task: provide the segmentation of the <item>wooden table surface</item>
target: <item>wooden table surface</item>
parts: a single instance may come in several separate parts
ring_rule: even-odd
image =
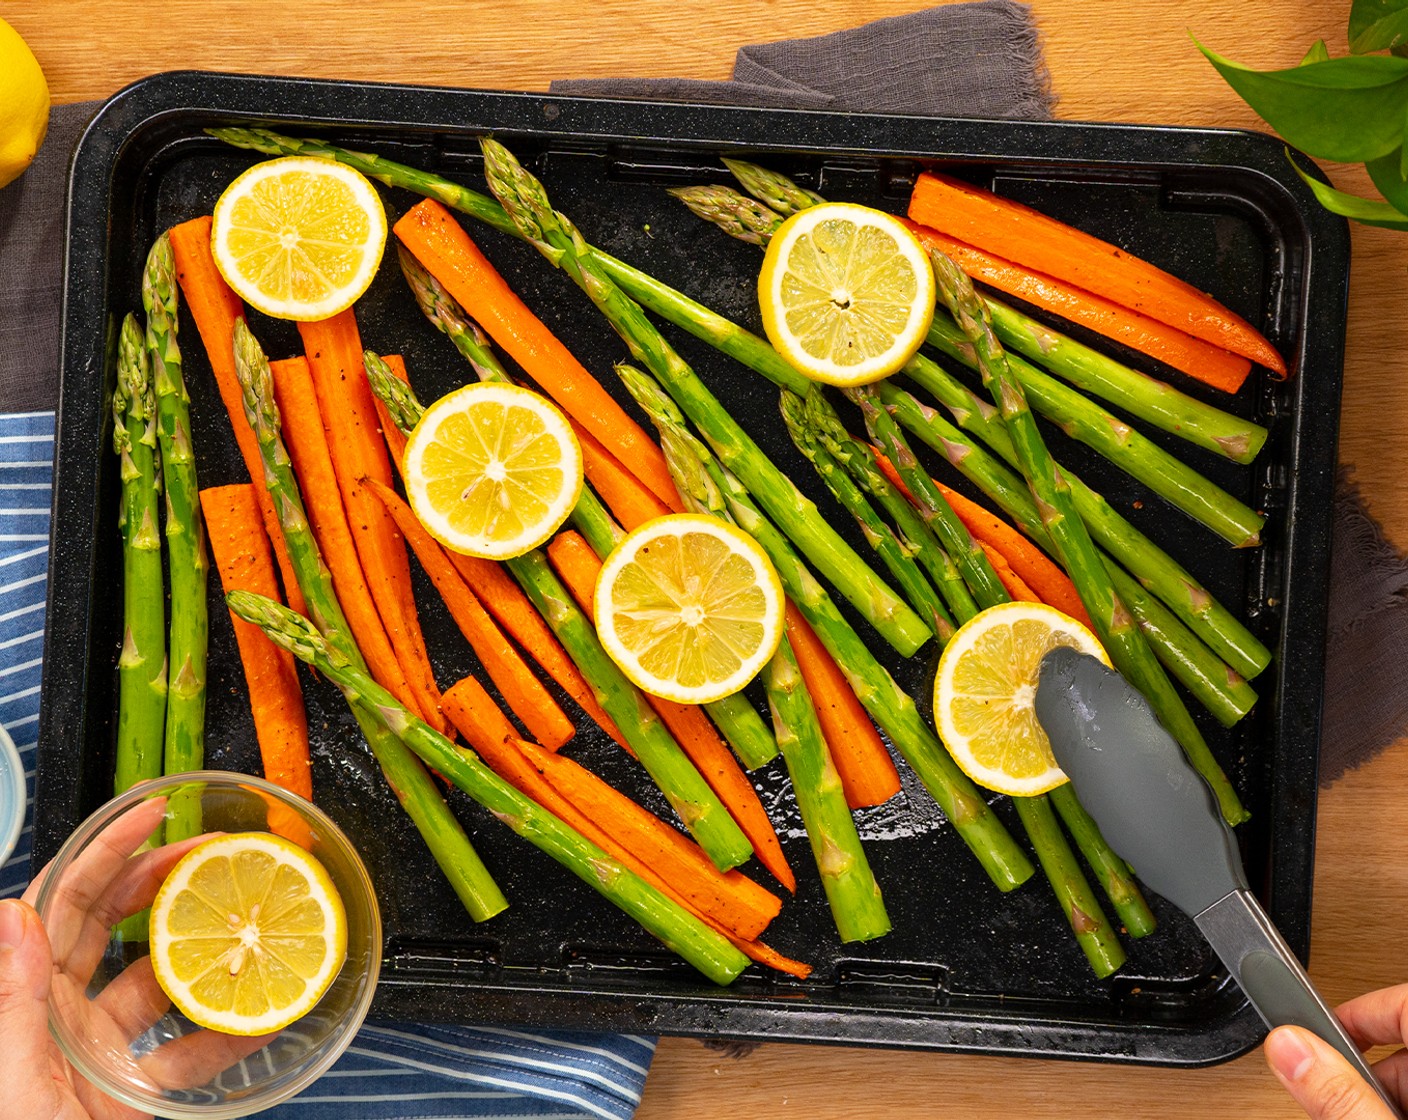
[[[826,32],[924,6],[916,0],[602,0],[568,4],[526,0],[245,0],[0,0],[0,15],[21,31],[43,64],[56,103],[106,96],[144,74],[190,68],[542,91],[553,77],[644,75],[726,78],[739,44]],[[694,1041],[663,1039],[638,1117],[644,1120],[719,1114],[740,1118],[846,1118],[864,1115],[961,1118],[1006,1114],[1037,1118],[1085,1115],[1151,1118],[1187,1115],[1193,1101],[1215,1102],[1220,1114],[1277,1117],[1301,1116],[1255,1054],[1212,1069],[1190,1072],[996,1058],[769,1045],[740,1060],[726,1058]],[[1259,124],[1195,51],[1188,32],[1238,61],[1260,67],[1293,65],[1314,40],[1324,37],[1334,54],[1344,53],[1346,0],[1281,0],[1271,5],[1242,0],[1034,0],[1061,119],[1245,127]],[[1408,977],[1408,745],[1402,742],[1321,794],[1311,974],[1331,1002]],[[1390,538],[1408,548],[1408,377],[1403,369],[1408,312],[1404,291],[1408,236],[1356,227],[1340,461],[1354,465],[1364,492]],[[1330,167],[1337,184],[1358,193],[1371,193],[1361,169]]]

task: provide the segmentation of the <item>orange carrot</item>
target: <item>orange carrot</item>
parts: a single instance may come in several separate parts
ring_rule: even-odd
[[[840,776],[848,804],[854,809],[883,804],[900,791],[900,779],[884,743],[846,677],[798,609],[789,601],[786,608],[786,635],[791,644],[808,691],[811,695],[834,763]]]
[[[268,780],[309,800],[312,796],[311,771],[306,711],[292,654],[276,646],[257,626],[244,622],[232,613],[236,640],[249,691],[249,698],[265,776]],[[271,597],[278,595],[274,567],[253,483],[201,489],[200,499],[210,545],[225,592],[244,590]]]
[[[173,227],[169,232],[184,303],[192,315],[212,369],[220,395],[227,411],[237,444],[255,488],[262,519],[282,576],[285,600],[297,613],[306,614],[306,606],[287,550],[274,506],[263,482],[264,474],[258,442],[244,414],[242,393],[233,357],[233,333],[235,321],[245,316],[242,302],[217,269],[210,248],[211,217],[203,216]]]
[[[423,714],[390,642],[364,576],[342,502],[309,365],[303,357],[271,362],[276,402],[280,412],[283,438],[297,477],[305,509],[324,560],[332,576],[335,592],[372,676],[418,716]]]
[[[1071,284],[1265,366],[1283,377],[1287,373],[1284,361],[1266,339],[1249,324],[1198,289],[1119,248],[1011,200],[950,177],[926,172],[917,178],[907,213],[913,221],[1011,262]]]
[[[534,675],[448,559],[445,552],[420,523],[412,509],[391,488],[368,478],[364,483],[388,511],[442,597],[449,612],[511,710],[519,717],[532,735],[553,751],[571,739],[575,729],[549,692]]]
[[[385,443],[381,437],[374,398],[364,371],[362,344],[352,308],[329,319],[298,324],[311,369],[328,447],[361,567],[387,634],[424,719],[443,734],[449,727],[439,709],[440,696],[416,614],[407,552],[386,509],[368,493],[362,481],[369,478],[391,487],[393,478]]]
[[[574,422],[573,427],[582,449],[584,474],[592,487],[611,511],[619,523],[629,531],[654,518],[676,512],[679,508],[678,494],[674,506],[668,505],[608,451],[588,432]]]
[[[694,843],[578,764],[536,766],[529,753],[539,748],[513,736],[507,720],[500,712],[501,727],[495,729],[481,720],[480,713],[495,706],[477,679],[469,676],[444,693],[444,710],[474,748],[498,775],[684,906],[732,938],[756,937],[780,910],[780,900],[736,870],[721,873]],[[510,733],[500,739],[496,732],[505,730]]]
[[[690,901],[692,905],[744,939],[756,938],[781,909],[780,899],[736,870],[725,873],[717,870],[697,845],[573,760],[519,740],[515,744],[534,768],[570,803]]]
[[[511,289],[447,209],[428,198],[414,206],[396,224],[393,231],[420,262],[549,396],[623,462],[627,464],[665,504],[681,509],[662,454],[646,434]]]
[[[1092,624],[1073,584],[1059,566],[1019,532],[982,506],[948,487],[936,481],[938,487],[975,539],[996,552],[1037,601],[1053,606],[1087,626]]]
[[[1057,279],[1024,268],[920,225],[906,223],[928,249],[937,249],[953,259],[972,278],[1146,354],[1213,387],[1235,395],[1248,377],[1252,363],[1245,357],[1227,351],[1141,313]]]
[[[1001,553],[989,543],[979,540],[978,544],[988,559],[1003,586],[1012,600],[1024,602],[1041,602],[1040,598],[1020,577]]]
[[[386,442],[391,460],[399,475],[403,463],[407,437],[393,421],[384,403],[373,394],[376,411],[382,432]],[[400,355],[392,354],[382,356],[384,361],[393,374],[405,383],[410,384],[406,367]]]
[[[643,694],[743,831],[761,862],[790,891],[795,893],[796,878],[787,862],[773,826],[757,794],[732,753],[701,708]],[[594,589],[602,563],[586,542],[575,530],[559,533],[548,548],[548,555],[561,578],[588,618],[594,620]]]

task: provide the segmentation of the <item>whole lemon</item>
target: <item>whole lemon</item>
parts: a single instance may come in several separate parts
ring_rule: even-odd
[[[37,60],[25,42],[9,24],[0,18],[0,189],[10,183],[28,168],[43,141],[48,126],[50,99],[47,83]]]

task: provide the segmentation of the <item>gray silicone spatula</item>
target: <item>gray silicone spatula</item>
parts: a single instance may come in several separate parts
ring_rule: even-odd
[[[1178,744],[1161,726],[1141,694],[1098,660],[1069,648],[1057,648],[1043,658],[1035,703],[1037,717],[1049,738],[1056,761],[1071,780],[1081,804],[1093,816],[1107,841],[1134,869],[1140,880],[1191,916],[1269,1027],[1294,1024],[1308,1029],[1339,1051],[1373,1086],[1396,1116],[1400,1114],[1247,885],[1236,839],[1221,817],[1214,793],[1186,760]]]

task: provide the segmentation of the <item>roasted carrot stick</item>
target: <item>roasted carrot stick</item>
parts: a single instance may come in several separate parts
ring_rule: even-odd
[[[387,446],[391,461],[399,475],[403,463],[407,437],[393,421],[383,402],[374,396],[374,402],[379,423]],[[409,384],[409,379],[406,367],[400,355],[391,354],[382,356],[385,363],[400,380]]]
[[[274,644],[259,628],[231,615],[246,682],[266,779],[307,799],[312,797],[310,754],[305,705],[292,655]],[[245,590],[272,597],[276,594],[275,572],[254,484],[237,484],[200,490],[200,500],[211,547],[224,591]]]
[[[1001,556],[1007,566],[1030,592],[1033,598],[1056,608],[1090,627],[1089,617],[1072,583],[1063,571],[1036,546],[1015,529],[977,503],[941,483],[936,483],[956,514],[976,540]],[[1022,598],[1009,588],[1014,598]]]
[[[1040,598],[1021,578],[1015,571],[1004,556],[992,545],[984,541],[977,542],[989,560],[1010,598],[1015,601],[1032,602],[1041,602]]]
[[[242,457],[254,486],[263,524],[276,557],[288,606],[304,615],[307,609],[285,546],[275,509],[263,483],[264,476],[258,443],[244,413],[242,391],[239,384],[233,357],[233,333],[235,321],[244,316],[244,305],[219,272],[210,250],[211,217],[202,216],[171,228],[169,235],[176,261],[178,281],[186,308],[190,311],[210,363]]]
[[[370,478],[391,487],[393,476],[372,393],[364,371],[362,344],[352,308],[328,319],[298,324],[311,370],[328,446],[361,566],[387,635],[426,722],[444,733],[449,727],[439,710],[440,696],[415,610],[409,563],[404,543],[384,507],[369,495],[361,480]]]
[[[684,896],[696,907],[744,939],[756,938],[781,909],[781,900],[736,870],[720,873],[693,842],[571,759],[519,740],[514,743],[527,759],[562,796]]]
[[[648,521],[678,511],[678,494],[675,506],[667,505],[643,482],[608,451],[585,429],[573,421],[573,428],[582,451],[584,473],[588,481],[622,526],[629,531]]]
[[[280,412],[282,432],[301,490],[309,521],[334,581],[334,589],[373,677],[418,715],[422,713],[417,697],[411,690],[378,613],[360,563],[344,507],[308,362],[302,357],[271,362],[276,402]]]
[[[503,713],[498,712],[499,724],[482,713],[498,711],[477,679],[469,676],[444,693],[444,710],[473,747],[500,776],[602,848],[722,930],[742,939],[755,938],[780,910],[780,900],[736,870],[721,873],[693,842],[578,764],[540,766],[530,755],[541,748],[517,738]]]
[[[1119,304],[1052,277],[1037,273],[923,226],[907,222],[925,246],[945,253],[975,280],[1012,295],[1152,357],[1222,391],[1236,394],[1248,376],[1252,365],[1249,360]]]
[[[854,809],[882,804],[900,791],[900,780],[888,750],[846,678],[798,609],[789,600],[786,610],[786,633],[797,659],[806,686],[813,699],[822,728],[850,807]]]
[[[796,880],[757,793],[730,750],[701,708],[647,695],[645,697],[733,817],[753,847],[760,861],[790,891],[795,893]],[[602,563],[581,535],[571,530],[557,534],[547,552],[561,579],[588,618],[594,620],[594,590]]]
[[[446,603],[449,612],[507,704],[533,736],[550,750],[556,750],[572,738],[573,725],[482,605],[438,544],[418,521],[414,512],[391,488],[369,478],[364,483],[387,510]]]
[[[926,172],[918,177],[909,203],[909,218],[964,243],[1034,271],[1067,282],[1258,363],[1283,377],[1287,373],[1284,361],[1267,340],[1248,323],[1198,289],[1123,250],[1014,201],[950,177]]]
[[[538,318],[522,302],[445,207],[428,198],[412,208],[395,225],[394,232],[418,260],[548,395],[619,459],[628,464],[661,500],[676,510],[680,506],[662,454],[646,434]]]

